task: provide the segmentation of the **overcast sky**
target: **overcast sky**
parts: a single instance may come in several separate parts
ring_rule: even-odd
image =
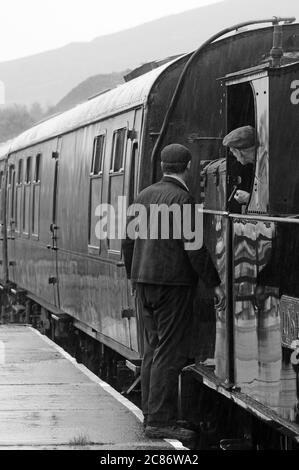
[[[87,41],[99,36],[122,30],[149,21],[168,15],[199,7],[205,5],[219,2],[220,0],[79,0],[1,0],[0,39],[0,62],[32,54],[59,47],[74,41]]]

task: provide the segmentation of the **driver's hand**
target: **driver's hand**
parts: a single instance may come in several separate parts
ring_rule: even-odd
[[[240,204],[247,204],[249,200],[251,194],[245,191],[241,190],[238,189],[235,194],[234,197],[235,200]]]
[[[220,310],[224,310],[226,306],[226,298],[224,289],[220,286],[218,286],[214,288],[214,293],[216,298],[215,307],[215,308]]]
[[[256,307],[261,308],[263,307],[267,296],[266,297],[265,287],[261,285],[257,285],[255,289],[255,293],[254,297],[255,299],[255,303]]]
[[[130,286],[131,290],[130,288],[131,292],[131,296],[135,296],[136,292],[136,283],[131,281],[130,282]]]

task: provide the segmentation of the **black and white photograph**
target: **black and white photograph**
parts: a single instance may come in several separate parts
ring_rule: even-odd
[[[299,450],[299,4],[297,0],[150,0],[73,0],[3,0],[1,4],[0,93],[0,451],[74,451],[69,455],[92,455],[93,464],[135,468],[146,465],[212,465],[206,456],[237,456],[236,451],[280,451]]]

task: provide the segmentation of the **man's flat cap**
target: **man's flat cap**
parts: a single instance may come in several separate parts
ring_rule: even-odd
[[[166,146],[165,146],[161,152],[161,161],[164,163],[187,163],[191,160],[192,156],[189,150],[184,146],[180,144],[171,144]]]
[[[256,136],[255,129],[251,126],[244,126],[235,129],[225,136],[223,140],[223,145],[225,146],[232,147],[238,149],[244,149],[249,148],[255,146],[256,142]]]

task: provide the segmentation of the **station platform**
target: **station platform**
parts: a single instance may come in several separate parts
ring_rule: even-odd
[[[133,450],[163,450],[186,449],[178,440],[150,440],[144,436],[141,411],[132,403],[87,369],[84,365],[80,364],[60,347],[28,325],[0,325],[0,449],[36,449]]]

